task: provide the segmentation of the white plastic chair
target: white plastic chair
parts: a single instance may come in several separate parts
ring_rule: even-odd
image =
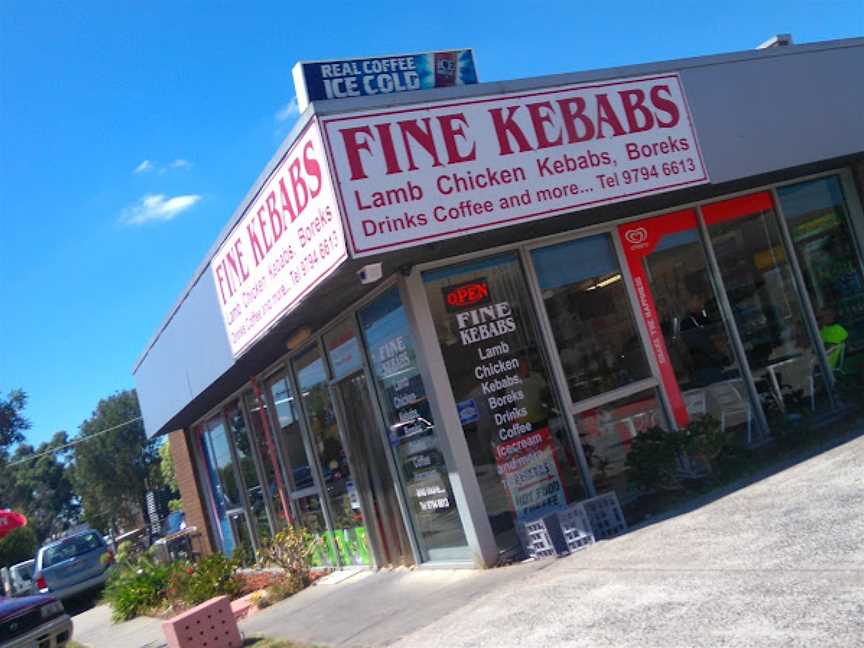
[[[752,406],[743,391],[743,382],[740,378],[714,383],[706,388],[708,393],[717,404],[720,410],[720,418],[721,430],[725,431],[727,419],[730,415],[743,414],[747,416],[747,443],[752,443]]]

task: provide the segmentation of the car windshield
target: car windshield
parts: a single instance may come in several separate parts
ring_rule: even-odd
[[[13,572],[18,579],[27,581],[32,580],[32,565],[20,565],[13,568]]]
[[[46,548],[43,555],[42,564],[43,568],[48,567],[83,554],[102,546],[102,541],[97,533],[91,532],[66,539],[59,543]]]

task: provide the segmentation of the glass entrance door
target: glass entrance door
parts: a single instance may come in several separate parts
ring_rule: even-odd
[[[325,363],[318,348],[315,347],[299,356],[294,363],[311,443],[317,459],[317,467],[320,471],[321,490],[326,499],[326,509],[329,513],[332,539],[342,565],[370,565],[369,551],[363,514],[347,454],[343,445],[329,388]]]
[[[410,565],[414,563],[413,556],[396,495],[395,486],[387,461],[381,433],[371,409],[370,394],[366,380],[362,372],[338,382],[337,387],[348,445],[351,450],[351,461],[354,471],[353,496],[359,499],[366,514],[366,528],[370,536],[370,545],[376,553],[376,563],[379,567],[384,566]]]
[[[749,443],[757,429],[747,385],[738,365],[708,267],[708,263],[699,234],[696,212],[684,210],[619,226],[620,241],[632,276],[641,316],[645,322],[652,350],[677,423],[684,427],[692,417],[711,415],[725,430],[735,428]]]

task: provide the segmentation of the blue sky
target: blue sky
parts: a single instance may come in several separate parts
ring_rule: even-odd
[[[291,66],[298,61],[466,47],[474,47],[481,82],[753,48],[774,33],[790,32],[798,43],[864,34],[863,1],[589,2],[545,2],[529,13],[523,1],[420,3],[408,2],[46,2],[38,0],[4,0],[0,5],[0,318],[0,393],[19,386],[29,394],[30,442],[39,443],[61,428],[74,433],[102,396],[133,386],[132,365],[230,216],[293,123]]]

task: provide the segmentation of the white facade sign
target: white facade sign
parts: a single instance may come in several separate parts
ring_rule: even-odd
[[[279,164],[212,260],[211,269],[232,352],[238,356],[282,317],[295,307],[301,298],[335,270],[347,257],[343,228],[338,213],[318,125],[313,119]]]
[[[453,237],[707,182],[708,178],[678,74],[579,85],[543,91],[434,103],[394,110],[350,114],[321,120],[354,257],[362,256]]]

